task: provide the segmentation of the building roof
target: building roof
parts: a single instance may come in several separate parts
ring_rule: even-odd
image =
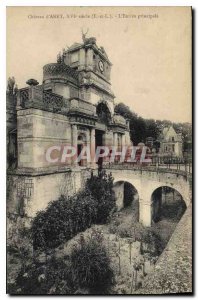
[[[98,47],[96,43],[96,38],[94,37],[89,37],[91,38],[86,38],[86,40],[82,43],[76,43],[78,42],[73,43],[70,47],[66,47],[68,48],[65,52],[65,53],[72,52],[79,49],[79,48],[86,47],[91,47],[102,57],[111,65],[111,62],[110,62],[106,52],[104,48],[102,47]]]
[[[172,137],[176,138],[173,140],[176,142],[182,142],[182,137],[180,133],[178,134],[172,125],[169,126],[164,128],[160,136],[160,139],[165,142],[167,142],[171,140],[172,141],[171,137],[172,139]]]
[[[76,43],[75,41],[75,43],[71,45],[68,49],[68,51],[71,51],[76,49],[82,46],[82,44],[80,43]]]

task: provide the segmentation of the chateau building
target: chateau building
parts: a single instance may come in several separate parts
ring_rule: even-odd
[[[117,146],[119,150],[124,146],[131,146],[128,121],[114,112],[114,95],[111,88],[110,78],[112,65],[103,47],[98,47],[95,38],[86,38],[84,34],[82,43],[75,43],[62,53],[57,56],[57,62],[48,64],[43,67],[43,81],[40,85],[34,78],[27,81],[28,86],[18,90],[14,116],[16,120],[7,132],[7,137],[9,142],[11,134],[15,134],[16,143],[12,143],[16,148],[17,157],[16,168],[8,170],[8,183],[14,186],[13,191],[9,198],[13,200],[12,210],[21,200],[26,208],[25,214],[33,215],[35,211],[45,207],[49,201],[54,200],[61,194],[61,189],[75,186],[75,192],[82,184],[82,176],[87,168],[98,168],[94,162],[87,162],[85,158],[79,162],[72,158],[64,164],[58,160],[54,159],[53,163],[46,160],[46,152],[49,147],[68,145],[73,145],[80,152],[84,145],[90,148],[91,156],[97,146]],[[8,101],[12,101],[10,95],[10,90],[7,95]],[[56,159],[57,154],[55,150],[53,154]],[[8,154],[11,151],[8,143]],[[10,119],[10,112],[8,111],[8,119]],[[103,163],[108,163],[107,157]]]
[[[170,156],[182,158],[183,154],[182,149],[183,145],[182,140],[182,135],[179,133],[178,135],[172,125],[164,128],[160,137],[160,154],[164,155],[165,156]]]

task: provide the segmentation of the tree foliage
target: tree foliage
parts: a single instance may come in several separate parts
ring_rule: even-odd
[[[38,212],[33,221],[31,229],[34,249],[51,249],[58,246],[65,241],[67,241],[73,237],[78,233],[83,231],[91,226],[92,224],[105,223],[107,220],[111,211],[115,206],[115,197],[112,189],[113,185],[113,179],[111,175],[107,176],[103,171],[97,176],[92,176],[88,180],[85,188],[73,196],[68,197],[62,195],[58,200],[51,202],[45,210]]]
[[[92,230],[91,235],[85,238],[82,234],[73,247],[70,255],[63,256],[57,258],[55,254],[50,256],[50,258],[44,263],[39,260],[26,264],[25,268],[21,268],[15,281],[15,283],[9,286],[9,293],[14,294],[28,294],[35,295],[42,294],[40,295],[51,294],[61,295],[72,294],[87,294],[91,293],[100,294],[109,292],[114,279],[114,275],[110,265],[110,260],[103,242],[102,234],[96,230]]]
[[[72,273],[70,261],[63,258],[58,258],[52,257],[45,265],[39,262],[35,262],[30,264],[26,266],[25,270],[21,269],[17,277],[14,289],[16,294],[28,294],[35,295],[42,294],[40,295],[53,294],[73,294],[77,289],[75,283],[72,278]]]
[[[71,264],[74,278],[76,278],[78,285],[82,288],[87,288],[92,293],[98,293],[102,294],[108,292],[113,282],[114,277],[113,272],[110,265],[110,259],[108,255],[105,247],[103,243],[103,239],[101,234],[94,229],[86,241],[82,235],[78,244],[73,248],[71,256]]]
[[[53,201],[44,211],[40,211],[35,218],[31,227],[33,239],[33,244],[35,250],[39,248],[44,249],[53,248],[60,245],[63,241],[67,241],[80,232],[91,226],[91,224],[95,222],[96,216],[96,208],[95,201],[93,197],[88,189],[81,191],[75,195],[70,197],[61,196],[57,201]]]
[[[182,135],[184,143],[184,148],[186,147],[187,149],[187,144],[190,139],[191,141],[192,132],[192,128],[191,124],[187,123],[174,123],[168,120],[162,120],[146,119],[139,116],[129,108],[129,107],[122,103],[120,103],[115,106],[115,112],[119,114],[128,119],[129,119],[130,123],[130,132],[131,140],[133,141],[134,145],[136,145],[141,142],[146,142],[146,138],[149,137],[153,137],[155,141],[159,138],[160,132],[161,132],[163,128],[168,126],[173,125],[174,129],[178,132],[182,133]]]
[[[156,231],[151,228],[144,228],[146,229],[142,232],[141,243],[141,254],[146,254],[150,256],[151,257],[155,257],[160,255],[164,249],[166,244],[164,240],[163,241],[159,234],[158,235]]]
[[[97,213],[96,218],[96,224],[101,224],[106,223],[111,212],[116,206],[115,195],[113,189],[113,178],[111,174],[107,175],[105,171],[100,171],[102,172],[99,172],[98,176],[91,175],[91,178],[87,180],[86,187],[91,193],[95,200],[96,204]]]

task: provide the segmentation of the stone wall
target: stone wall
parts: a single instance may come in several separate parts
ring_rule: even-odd
[[[91,175],[90,170],[77,168],[76,170],[70,170],[60,173],[56,173],[39,175],[35,176],[15,175],[8,175],[7,180],[7,207],[9,213],[17,214],[22,215],[25,213],[28,217],[34,217],[37,212],[46,208],[50,202],[58,199],[62,194],[70,196],[76,193],[80,189],[84,187],[86,181]]]
[[[18,111],[18,121],[17,125],[18,143],[18,168],[24,168],[28,169],[29,168],[33,169],[51,166],[51,163],[46,160],[45,154],[48,148],[52,146],[71,145],[71,126],[69,123],[68,117],[62,115],[35,109],[27,109]],[[55,164],[53,162],[53,167]]]
[[[143,287],[137,291],[137,294],[153,294],[186,293],[184,292],[192,293],[192,205],[190,204],[182,218],[178,224],[165,249],[161,255],[156,263],[154,271],[148,275],[145,279],[143,283]]]

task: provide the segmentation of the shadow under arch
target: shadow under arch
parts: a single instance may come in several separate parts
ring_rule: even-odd
[[[129,182],[120,180],[121,181],[118,181],[114,182],[113,189],[115,194],[116,202],[117,207],[119,211],[125,209],[127,210],[132,214],[135,221],[139,221],[139,195],[137,190],[135,186]]]
[[[111,122],[112,116],[111,110],[108,104],[105,100],[101,100],[97,103],[96,108],[96,113],[98,116],[100,122],[106,125],[107,125]]]
[[[156,223],[163,220],[168,220],[174,223],[178,223],[179,221],[183,215],[187,207],[183,197],[182,197],[181,193],[176,190],[175,188],[164,185],[159,187],[154,190],[151,196],[151,215],[152,223]]]

